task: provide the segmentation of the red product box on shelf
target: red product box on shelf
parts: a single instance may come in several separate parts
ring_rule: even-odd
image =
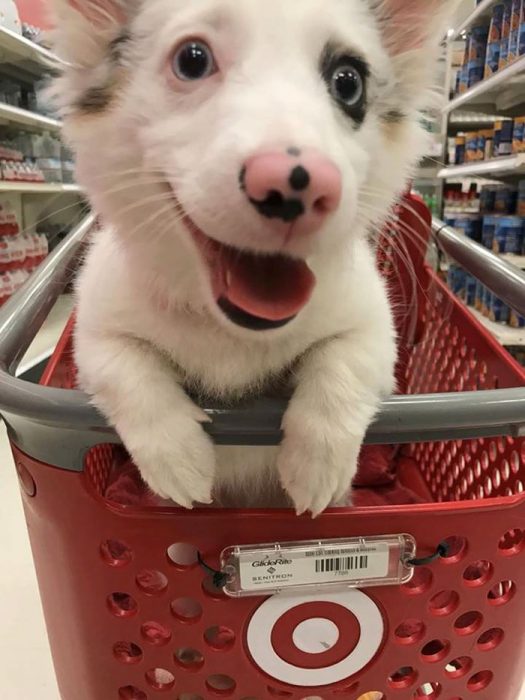
[[[0,202],[0,236],[16,236],[20,231],[20,227],[16,213],[8,200],[4,202]]]

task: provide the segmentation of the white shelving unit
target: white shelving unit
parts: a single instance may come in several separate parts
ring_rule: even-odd
[[[441,169],[438,173],[438,177],[442,179],[463,178],[488,178],[495,179],[514,176],[525,175],[525,154],[522,154],[509,157],[496,158],[489,160],[450,166]]]
[[[20,78],[23,82],[32,81],[44,76],[48,71],[59,66],[61,62],[59,58],[45,48],[0,25],[0,63],[9,74]],[[8,104],[0,102],[0,126],[19,127],[26,131],[60,133],[62,126],[61,122],[57,119]],[[79,196],[82,190],[76,184],[48,183],[40,183],[17,181],[4,181],[0,179],[0,195],[9,193],[50,195],[65,194]]]
[[[501,258],[510,263],[514,265],[520,269],[525,269],[525,255],[505,254],[501,254]]]
[[[452,98],[443,108],[443,118],[444,132],[453,135],[461,131],[473,131],[491,126],[499,118],[525,115],[525,55],[500,71],[473,86],[465,92]],[[445,166],[436,174],[441,181],[464,182],[466,190],[472,182],[480,183],[515,181],[525,176],[525,153],[506,157],[498,157],[488,160]],[[474,0],[463,0],[460,18],[456,27],[449,32],[447,91],[453,86],[453,65],[457,66],[461,47],[457,42],[466,38],[470,29],[481,24],[489,25],[494,7],[502,0],[484,0],[476,5]],[[515,329],[503,324],[493,322],[469,306],[470,311],[487,330],[502,344],[508,346],[525,346],[525,328]],[[501,255],[503,259],[521,269],[525,269],[525,256],[511,255]],[[451,218],[466,213],[477,214],[476,210],[468,211],[460,207],[457,211],[453,208],[446,209],[444,215]]]
[[[483,2],[479,3],[475,8],[454,30],[451,35],[451,40],[457,40],[472,27],[483,21],[490,21],[490,19],[493,7],[497,4],[498,0],[483,0]]]
[[[476,308],[468,307],[469,310],[482,325],[503,345],[508,346],[525,346],[525,328],[516,329],[504,324],[496,323],[482,315]]]
[[[450,113],[458,109],[479,111],[483,108],[499,111],[509,110],[522,101],[525,90],[525,55],[489,78],[478,83],[446,104],[444,108],[444,113]]]
[[[55,119],[36,113],[10,105],[4,103],[0,103],[0,124],[16,124],[28,129],[39,131],[47,130],[48,131],[59,132],[61,129],[61,122]]]
[[[52,67],[60,62],[56,56],[46,49],[18,34],[4,27],[0,26],[0,62],[5,63],[12,63],[29,72],[38,75],[42,73],[42,69],[48,67]]]
[[[82,190],[78,185],[58,182],[36,182],[3,180],[0,173],[0,206],[15,218],[21,231],[45,233],[50,242],[55,241],[81,217],[83,202]],[[0,68],[6,84],[3,91],[16,93],[31,86],[38,92],[42,79],[60,67],[61,61],[48,50],[6,27],[0,25]],[[7,139],[11,138],[11,132],[29,132],[33,134],[48,134],[56,140],[61,134],[62,122],[50,116],[9,104],[12,100],[7,94],[1,98],[7,102],[0,102],[0,126]],[[61,179],[60,146],[55,142],[51,148],[42,151],[41,155],[55,155],[48,161],[56,161],[48,164],[43,161],[39,164],[44,168],[49,167],[50,177]],[[35,142],[41,141],[36,137]]]
[[[63,194],[67,193],[74,194],[82,194],[81,188],[75,184],[49,183],[0,181],[0,193],[15,192],[25,194]]]

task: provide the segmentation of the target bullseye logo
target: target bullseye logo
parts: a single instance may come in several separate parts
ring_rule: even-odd
[[[247,644],[254,660],[261,669],[276,680],[301,687],[318,687],[343,681],[363,669],[374,658],[380,647],[384,634],[383,618],[376,604],[361,591],[350,589],[342,591],[304,595],[283,593],[268,599],[254,613],[247,630]]]

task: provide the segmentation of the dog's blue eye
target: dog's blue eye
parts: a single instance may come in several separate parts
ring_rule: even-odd
[[[367,85],[370,72],[368,65],[363,59],[351,54],[342,54],[337,46],[329,44],[325,47],[320,59],[320,73],[327,87],[329,95],[341,111],[354,121],[357,127],[362,124],[366,116],[367,108]]]
[[[348,65],[343,65],[336,68],[330,82],[330,91],[334,99],[341,103],[347,107],[352,107],[358,104],[362,99],[364,95],[364,81],[359,71],[354,66]]]
[[[172,60],[172,65],[173,71],[177,78],[184,81],[193,81],[202,80],[214,74],[217,70],[216,63],[212,52],[209,46],[205,42],[195,40],[184,43],[175,53]]]

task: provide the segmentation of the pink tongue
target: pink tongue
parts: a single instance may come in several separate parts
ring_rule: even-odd
[[[254,255],[231,250],[222,250],[221,255],[221,264],[224,288],[222,294],[230,303],[253,316],[271,321],[281,321],[294,317],[308,303],[316,283],[315,276],[304,261],[294,259],[283,256],[272,256]]]

